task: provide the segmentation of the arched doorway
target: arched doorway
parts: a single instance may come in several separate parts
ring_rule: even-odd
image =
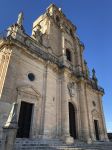
[[[99,129],[98,120],[94,120],[94,124],[95,132],[96,140],[100,140],[99,133]]]
[[[76,113],[73,105],[70,101],[69,103],[69,125],[70,137],[71,135],[74,139],[78,138],[76,136]]]

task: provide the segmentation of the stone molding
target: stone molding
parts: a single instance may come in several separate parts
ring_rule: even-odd
[[[29,95],[35,96],[39,98],[41,97],[41,95],[33,86],[25,85],[23,86],[21,86],[16,88],[18,92],[18,94],[23,93],[25,93]]]

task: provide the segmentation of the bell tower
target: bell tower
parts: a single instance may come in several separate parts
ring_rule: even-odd
[[[59,58],[60,58],[60,60],[66,63],[71,64],[77,69],[81,71],[84,65],[82,64],[84,64],[82,60],[82,54],[84,47],[81,43],[76,34],[76,26],[73,25],[70,20],[69,21],[63,13],[62,10],[53,4],[51,4],[47,9],[45,14],[41,15],[33,24],[33,28],[32,33],[33,38],[37,39],[37,42],[40,38],[41,44],[45,47],[45,51],[46,50]],[[38,36],[35,35],[38,34]]]

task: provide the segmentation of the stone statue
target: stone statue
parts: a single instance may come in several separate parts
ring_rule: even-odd
[[[34,37],[37,42],[42,43],[42,33],[40,29],[42,28],[40,27],[42,26],[38,25],[35,31],[34,30],[32,36]]]
[[[75,83],[73,82],[69,82],[67,86],[68,88],[70,97],[73,97],[75,94]]]
[[[20,26],[24,25],[23,24],[24,17],[23,16],[23,12],[20,12],[18,16],[17,24]]]

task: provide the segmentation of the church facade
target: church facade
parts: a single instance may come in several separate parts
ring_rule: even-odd
[[[46,139],[61,139],[67,143],[74,143],[75,139],[88,142],[95,141],[108,141],[102,105],[102,98],[104,91],[98,84],[94,68],[92,71],[92,77],[90,77],[87,64],[83,57],[84,48],[84,44],[81,42],[76,33],[76,27],[65,16],[60,8],[52,4],[47,8],[46,12],[37,19],[33,24],[32,35],[30,36],[26,34],[23,25],[23,13],[20,13],[18,17],[17,23],[9,27],[7,33],[3,36],[0,37],[0,137],[2,140],[3,134],[3,127],[7,125],[7,119],[10,118],[9,114],[14,103],[17,103],[17,111],[16,115],[18,126],[16,134],[16,138]]]

